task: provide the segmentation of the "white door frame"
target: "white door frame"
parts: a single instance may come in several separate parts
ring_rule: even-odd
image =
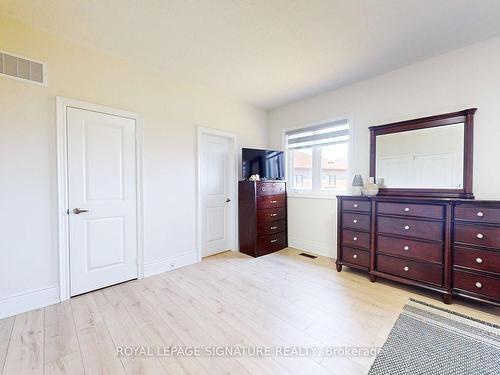
[[[72,99],[61,97],[56,97],[56,103],[57,117],[56,121],[57,125],[57,161],[58,183],[58,230],[59,264],[59,278],[60,300],[62,302],[70,298],[69,225],[68,179],[67,160],[68,153],[67,144],[67,129],[66,118],[67,108],[76,108],[106,114],[123,117],[135,120],[136,128],[135,132],[136,148],[136,196],[137,244],[138,279],[144,277],[143,221],[143,169],[142,165],[143,155],[143,128],[142,117],[138,114]]]
[[[237,136],[232,133],[222,131],[215,129],[203,127],[198,127],[197,134],[197,185],[196,189],[197,207],[197,260],[198,262],[202,260],[202,238],[203,234],[202,221],[202,216],[203,212],[201,198],[201,183],[202,135],[213,135],[227,138],[231,140],[231,152],[233,153],[235,162],[235,179],[233,187],[234,192],[233,203],[233,223],[232,238],[230,239],[231,249],[234,251],[238,251],[238,180],[239,173],[238,172],[239,159],[237,151],[238,149],[238,143]]]

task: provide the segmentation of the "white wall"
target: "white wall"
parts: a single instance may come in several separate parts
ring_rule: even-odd
[[[269,147],[282,148],[282,129],[347,114],[352,116],[354,129],[354,150],[353,171],[367,177],[369,169],[369,126],[477,107],[474,146],[474,192],[477,199],[500,199],[500,174],[496,165],[500,157],[500,38],[495,38],[458,50],[376,77],[272,110],[269,115]],[[314,202],[315,211],[311,209],[311,199],[291,198],[289,208],[290,245],[311,244],[303,249],[334,257],[336,253],[336,220],[335,201]]]
[[[144,119],[144,183],[145,259],[146,273],[164,271],[172,263],[179,265],[194,260],[196,215],[195,205],[196,127],[200,126],[216,128],[238,134],[240,146],[263,147],[267,145],[267,113],[230,100],[221,95],[196,86],[182,83],[189,82],[189,77],[180,77],[176,82],[163,78],[161,73],[145,69],[32,29],[6,18],[0,18],[0,49],[48,62],[49,86],[43,87],[0,77],[0,317],[55,301],[58,297],[57,200],[55,96],[63,96],[100,104],[142,114]]]

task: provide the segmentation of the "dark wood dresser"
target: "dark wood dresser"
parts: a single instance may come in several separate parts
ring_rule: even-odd
[[[452,294],[500,305],[500,202],[453,199],[379,196],[370,198],[366,197],[338,196],[338,250],[336,264],[337,270],[341,271],[343,265],[367,271],[372,282],[379,277],[440,292],[445,303],[450,303]]]
[[[459,295],[474,299],[490,299],[500,303],[500,202],[487,202],[475,201],[467,202],[459,201],[454,203],[453,226],[453,255],[452,259],[453,271],[453,293]]]
[[[288,246],[287,237],[287,206],[286,183],[282,181],[239,181],[239,243],[241,252],[254,257],[265,255],[282,249]]]
[[[338,239],[339,243],[337,260],[336,265],[338,271],[340,272],[343,264],[356,268],[368,271],[370,266],[371,230],[372,230],[371,221],[371,203],[369,199],[359,197],[359,199],[338,199]]]

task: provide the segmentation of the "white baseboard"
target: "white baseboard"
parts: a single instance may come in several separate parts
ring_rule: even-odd
[[[308,252],[327,257],[331,258],[335,258],[335,249],[330,245],[322,242],[296,238],[289,238],[288,243],[289,247],[291,247]]]
[[[59,285],[48,287],[30,291],[2,298],[0,298],[0,319],[47,306],[60,302],[59,289]],[[196,252],[191,252],[161,259],[144,264],[144,275],[145,277],[168,271],[191,264],[196,263]]]
[[[164,258],[150,262],[144,264],[144,277],[146,277],[154,275],[181,267],[196,263],[197,261],[196,252],[192,252]]]
[[[59,293],[59,285],[49,287],[18,294],[6,297],[0,299],[0,319],[1,319],[28,311],[40,308],[60,302]]]

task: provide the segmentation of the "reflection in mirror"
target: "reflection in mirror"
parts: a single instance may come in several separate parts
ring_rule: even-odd
[[[384,179],[383,187],[390,188],[425,188],[448,189],[463,189],[464,149],[464,123],[381,135],[376,137],[376,172],[377,180]]]

